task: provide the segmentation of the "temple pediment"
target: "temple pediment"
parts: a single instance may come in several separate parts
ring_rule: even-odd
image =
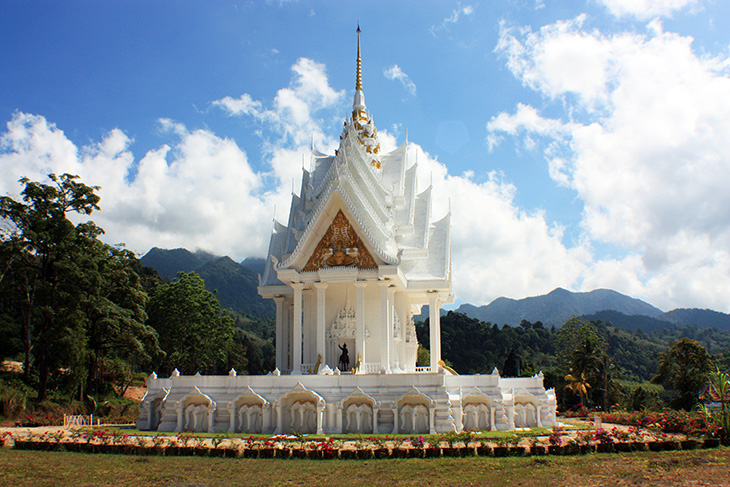
[[[325,268],[352,266],[362,269],[377,269],[377,264],[359,236],[344,214],[342,210],[339,210],[324,235],[318,243],[303,269],[304,272],[317,271]]]

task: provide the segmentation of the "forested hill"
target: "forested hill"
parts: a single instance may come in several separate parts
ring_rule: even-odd
[[[704,309],[676,309],[665,313],[648,303],[622,294],[612,290],[600,289],[589,292],[575,293],[559,288],[547,294],[518,300],[501,297],[496,299],[488,305],[479,307],[469,304],[463,304],[456,311],[485,322],[515,326],[525,320],[532,322],[539,321],[546,326],[559,326],[572,316],[580,316],[592,321],[597,320],[611,323],[615,326],[631,330],[641,329],[646,332],[665,329],[674,325],[694,325],[701,328],[713,327],[722,330],[730,330],[730,314]],[[423,312],[417,319],[423,320],[429,315],[425,306]]]
[[[154,247],[140,259],[143,265],[155,269],[163,279],[172,279],[176,277],[179,272],[188,272],[196,271],[206,263],[219,258],[216,256],[207,252],[199,251],[193,253],[183,248],[173,249],[162,249]]]
[[[169,250],[154,248],[141,258],[142,264],[155,269],[163,278],[172,279],[180,272],[197,272],[204,280],[206,289],[215,293],[223,308],[229,308],[239,313],[257,316],[274,316],[274,304],[272,300],[265,300],[259,296],[257,291],[258,281],[258,274],[263,271],[264,259],[250,258],[238,263],[227,257],[218,257],[208,253],[200,251],[193,253],[185,249],[175,249]]]
[[[661,318],[670,322],[677,324],[696,325],[702,327],[714,327],[726,330],[730,330],[730,314],[723,313],[706,309],[694,309],[676,309],[663,314]]]
[[[589,292],[582,292],[574,293],[561,288],[557,288],[548,294],[516,300],[503,297],[498,298],[488,305],[478,307],[468,304],[461,305],[457,311],[479,320],[494,323],[516,325],[525,320],[533,322],[540,321],[547,326],[558,326],[572,315],[586,315],[605,310],[614,310],[627,315],[638,315],[654,317],[661,315],[661,310],[645,302],[608,289],[599,289]]]
[[[522,360],[521,375],[531,375],[541,370],[547,374],[558,367],[558,358],[557,329],[545,326],[541,323],[524,321],[517,326],[499,326],[472,318],[457,312],[450,311],[441,317],[441,339],[442,357],[451,364],[456,371],[463,374],[490,373],[496,366],[501,373],[509,353],[513,350]],[[656,373],[661,354],[675,341],[684,337],[696,340],[713,355],[718,365],[725,370],[730,362],[730,331],[713,328],[699,328],[693,325],[682,326],[669,323],[667,328],[649,332],[628,330],[612,326],[608,323],[596,319],[595,327],[607,344],[606,350],[616,367],[614,378],[641,382],[651,380]],[[416,324],[419,343],[429,348],[428,320]],[[551,381],[550,386],[557,385]],[[555,376],[549,380],[556,380]]]

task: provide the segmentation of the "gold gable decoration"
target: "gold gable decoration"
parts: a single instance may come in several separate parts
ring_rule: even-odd
[[[339,210],[327,231],[320,241],[303,269],[304,272],[315,271],[324,268],[344,266],[355,266],[362,269],[376,269],[377,265],[369,252],[341,210]]]

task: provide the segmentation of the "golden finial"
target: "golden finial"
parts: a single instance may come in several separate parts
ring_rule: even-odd
[[[361,30],[358,22],[358,26],[356,31],[358,36],[357,47],[357,63],[356,86],[356,91],[362,91],[361,68],[361,57],[360,40],[360,36]]]

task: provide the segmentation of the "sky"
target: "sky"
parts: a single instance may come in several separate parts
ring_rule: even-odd
[[[3,0],[0,11],[0,194],[19,195],[21,177],[44,181],[48,173],[79,175],[84,183],[99,186],[100,210],[90,216],[105,230],[104,241],[123,244],[141,256],[152,247],[199,249],[236,259],[266,256],[273,218],[286,223],[292,191],[298,193],[303,162],[308,161],[310,147],[333,154],[354,94],[357,24],[362,28],[363,90],[385,151],[407,141],[420,170],[419,189],[434,185],[434,220],[451,211],[453,289],[458,303],[487,304],[500,295],[516,299],[547,293],[559,286],[577,292],[606,287],[646,301],[664,310],[692,306],[730,313],[730,2],[718,0],[557,0],[349,2],[319,1],[68,1]]]

